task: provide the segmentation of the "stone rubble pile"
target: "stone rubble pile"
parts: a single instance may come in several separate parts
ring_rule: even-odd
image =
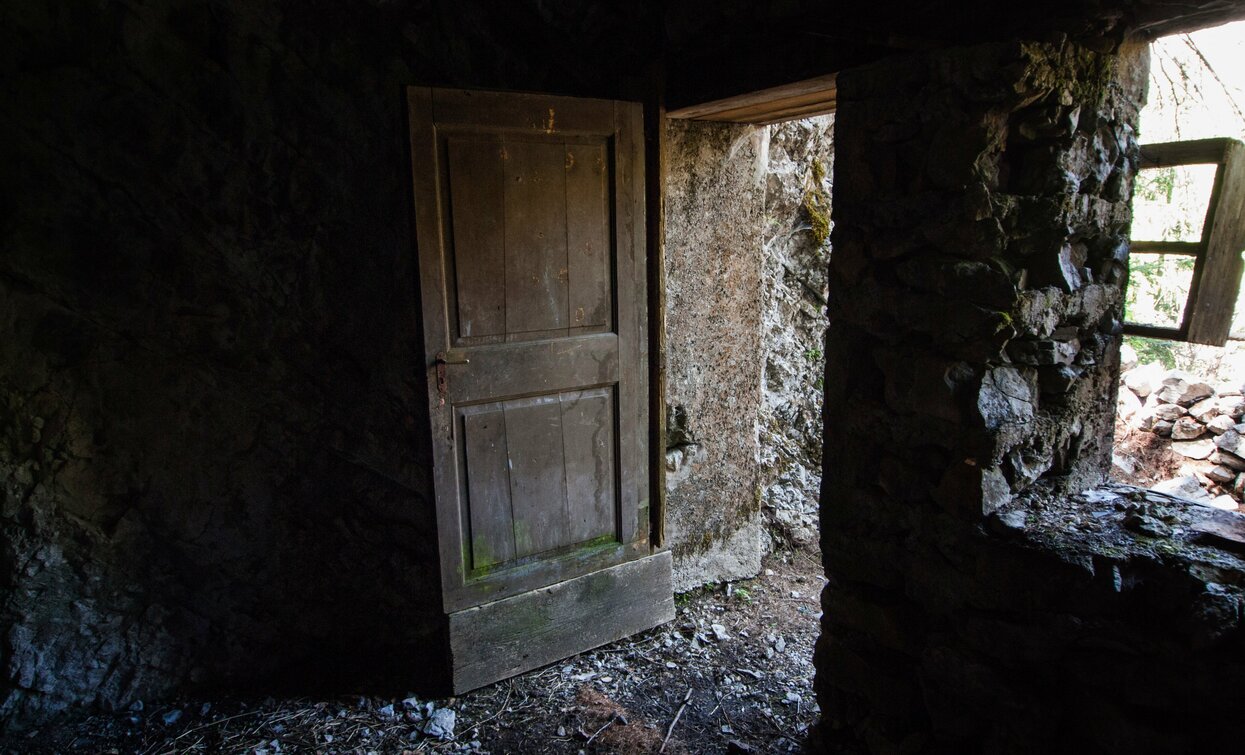
[[[1242,502],[1245,482],[1245,401],[1240,383],[1217,385],[1182,370],[1168,370],[1156,362],[1134,367],[1122,373],[1118,401],[1118,417],[1134,428],[1170,439],[1170,448],[1177,457],[1184,459],[1177,476],[1153,486],[1154,490],[1177,495],[1227,510],[1236,511]],[[1117,459],[1117,464],[1127,465],[1129,461]]]

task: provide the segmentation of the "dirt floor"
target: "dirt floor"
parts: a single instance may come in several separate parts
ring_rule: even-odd
[[[438,700],[347,697],[334,699],[184,700],[147,704],[125,713],[96,715],[0,743],[2,752],[169,753],[218,752],[272,755],[279,753],[396,753],[413,752],[536,753],[728,753],[798,751],[819,711],[812,692],[813,646],[818,634],[819,596],[824,580],[818,552],[798,551],[771,555],[758,579],[711,586],[677,597],[675,622],[460,697]]]
[[[1112,464],[1111,477],[1115,481],[1142,487],[1149,487],[1161,481],[1176,477],[1182,464],[1189,461],[1171,451],[1170,441],[1151,432],[1140,430],[1117,418],[1115,425],[1114,455],[1126,458],[1127,468],[1123,468],[1117,463]]]

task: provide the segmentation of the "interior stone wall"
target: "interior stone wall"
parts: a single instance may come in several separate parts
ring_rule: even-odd
[[[395,682],[400,690],[435,683],[443,653],[417,279],[414,261],[405,86],[414,83],[639,98],[632,58],[653,38],[649,9],[600,4],[339,2],[141,0],[130,3],[6,3],[0,10],[1,90],[8,106],[0,120],[0,157],[8,178],[0,188],[0,482],[0,727],[29,725],[71,705],[118,707],[181,690],[224,688],[235,694],[325,686],[338,691]]]
[[[1243,657],[1236,593],[1218,584],[1240,579],[1229,557],[1208,555],[1213,571],[1158,548],[1144,555],[1102,538],[1092,550],[1078,540],[1126,515],[1068,494],[1101,482],[1109,463],[1132,181],[1137,164],[1136,121],[1144,91],[1148,57],[1143,46],[1098,53],[1059,39],[917,54],[840,74],[836,123],[835,188],[821,533],[829,583],[823,594],[823,631],[817,651],[817,687],[827,730],[848,734],[877,752],[1183,751],[1178,742],[1211,741],[1225,728],[1208,722],[1203,705],[1228,710],[1200,695],[1195,710],[1174,701],[1197,678],[1209,690],[1225,689]],[[1228,606],[1218,633],[1194,629],[1219,594]]]
[[[675,590],[682,591],[708,582],[753,576],[759,571],[764,536],[760,505],[757,422],[761,404],[761,316],[762,236],[768,131],[760,127],[671,120],[667,125],[666,230],[666,271],[667,531],[675,561]]]

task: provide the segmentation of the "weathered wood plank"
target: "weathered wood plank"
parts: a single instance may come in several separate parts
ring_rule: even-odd
[[[436,390],[435,367],[430,356],[450,348],[447,308],[447,280],[444,262],[440,185],[441,170],[433,114],[433,90],[423,87],[411,87],[407,89],[410,132],[412,172],[419,265],[424,342],[427,355],[425,376],[428,387],[430,429],[434,453],[433,476],[438,498],[437,533],[441,562],[441,581],[444,603],[448,607],[453,593],[464,581],[465,564],[462,555],[462,528],[458,503],[458,474],[454,444],[452,407],[446,405]]]
[[[587,145],[567,144],[566,149],[566,211],[570,301],[570,327],[575,328],[607,325],[611,301],[608,188],[608,158],[603,145]]]
[[[450,138],[447,142],[448,167],[450,190],[449,205],[453,235],[453,256],[457,287],[458,336],[464,337],[504,334],[506,326],[506,296],[505,277],[497,275],[504,267],[505,258],[503,177],[500,140]]]
[[[470,364],[448,366],[448,399],[457,404],[535,394],[545,394],[615,384],[620,378],[618,334],[600,333],[550,341],[479,346],[470,349]]]
[[[510,334],[564,328],[568,327],[568,302],[569,298],[565,193],[564,146],[560,144],[510,140],[503,144],[505,225],[506,331]]]
[[[531,398],[507,403],[505,408],[515,549],[516,558],[541,553],[568,544],[564,453],[561,403],[557,395]]]
[[[616,435],[613,407],[613,392],[605,388],[562,395],[562,426],[564,439],[569,543],[579,543],[604,535],[616,535],[616,488],[614,444]]]
[[[829,112],[833,109],[837,88],[837,73],[804,80],[704,103],[678,108],[667,113],[668,119],[728,120],[739,117],[738,111],[746,111],[751,118],[765,119],[767,112],[789,108],[794,104],[807,104],[818,101],[824,103],[827,108],[824,112]],[[763,122],[758,120],[737,122]]]
[[[1224,162],[1218,169],[1215,188],[1203,232],[1205,252],[1195,284],[1188,312],[1188,341],[1219,346],[1225,345],[1229,337],[1242,274],[1241,250],[1245,245],[1245,145],[1235,140],[1226,140],[1223,149]]]
[[[496,131],[513,131],[550,134],[577,133],[610,134],[612,127],[613,102],[609,100],[467,90],[433,89],[436,122],[442,125],[459,125]]]
[[[470,523],[470,539],[471,569],[480,569],[509,561],[515,557],[514,527],[511,506],[511,487],[508,465],[505,413],[498,404],[464,408],[462,414],[468,518]]]
[[[453,684],[456,695],[674,620],[670,553],[664,552],[502,600],[456,612],[449,615],[450,646],[453,659]]]
[[[618,407],[621,503],[619,513],[620,536],[625,543],[637,538],[647,539],[647,525],[642,533],[639,529],[639,510],[648,506],[649,495],[647,458],[648,436],[646,430],[648,378],[647,364],[647,334],[645,242],[645,198],[642,107],[638,104],[618,102],[616,106],[616,124],[615,161],[617,180],[615,196],[616,230],[616,255],[619,317],[617,327],[620,344],[620,383],[633,389],[620,391]]]
[[[1196,257],[1202,253],[1203,246],[1201,242],[1152,241],[1148,240],[1130,240],[1130,249],[1131,253],[1146,253],[1171,254]]]
[[[1232,140],[1221,138],[1157,143],[1140,145],[1140,168],[1144,169],[1177,165],[1220,163],[1224,159],[1226,144]]]
[[[698,119],[744,124],[763,125],[826,114],[834,111],[837,103],[833,93],[827,93],[820,96],[806,96],[763,105],[737,109],[717,114],[711,118]]]

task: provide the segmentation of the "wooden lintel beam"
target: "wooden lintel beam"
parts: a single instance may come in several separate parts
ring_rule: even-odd
[[[836,73],[712,101],[683,107],[667,112],[667,118],[763,124],[827,113],[834,110],[836,98]]]

